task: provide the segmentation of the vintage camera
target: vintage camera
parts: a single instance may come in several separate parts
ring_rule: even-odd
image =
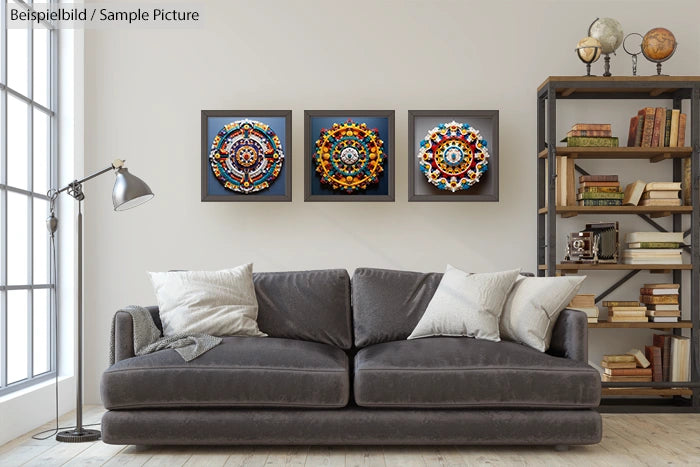
[[[617,222],[613,223],[598,223],[586,224],[586,228],[579,232],[574,232],[567,236],[567,251],[564,261],[571,263],[618,263],[619,227]]]

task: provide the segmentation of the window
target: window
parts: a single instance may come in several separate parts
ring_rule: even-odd
[[[2,8],[0,15],[1,28],[0,33],[0,394],[4,394],[53,376],[56,370],[56,360],[53,351],[55,335],[55,311],[52,306],[55,289],[48,233],[45,224],[49,209],[47,191],[56,181],[55,129],[56,95],[56,31],[47,29],[45,24],[35,29],[6,29],[6,0],[0,0]],[[32,8],[27,2],[15,0],[16,4],[24,8]]]

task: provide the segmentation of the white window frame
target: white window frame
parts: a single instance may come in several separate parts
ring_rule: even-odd
[[[57,30],[44,23],[48,30],[48,107],[33,100],[33,29],[27,29],[28,40],[27,77],[27,93],[23,94],[9,87],[7,79],[7,65],[8,55],[6,6],[9,0],[0,0],[0,34],[2,34],[2,47],[0,47],[0,118],[0,201],[0,396],[32,386],[55,376],[57,369],[57,357],[54,350],[57,337],[57,327],[55,303],[56,286],[51,248],[47,245],[48,283],[34,284],[33,201],[35,199],[49,200],[47,193],[33,192],[33,133],[34,129],[33,114],[35,110],[41,111],[49,117],[49,134],[48,179],[49,187],[56,186],[58,165],[57,156],[57,96],[58,92],[57,53]],[[28,196],[28,253],[27,263],[29,283],[18,285],[8,285],[7,243],[8,235],[7,197],[8,191]],[[28,104],[28,190],[7,185],[8,150],[7,145],[7,100],[9,94]],[[7,298],[8,292],[13,290],[26,290],[28,294],[27,353],[27,378],[13,383],[7,384],[8,355]],[[49,289],[48,353],[49,371],[34,376],[33,313],[33,291],[39,289]],[[31,2],[15,0],[14,4],[31,10]],[[56,0],[44,0],[43,3],[56,3]]]

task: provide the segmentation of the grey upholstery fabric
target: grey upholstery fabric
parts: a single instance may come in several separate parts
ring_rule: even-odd
[[[272,337],[290,338],[330,344],[348,350],[352,345],[352,331],[350,301],[350,279],[346,270],[341,269],[328,270],[254,273],[255,291],[259,307],[258,314],[258,325],[261,331]]]
[[[345,406],[349,399],[349,368],[348,357],[342,350],[326,344],[275,338],[225,337],[224,342],[191,362],[184,362],[175,350],[167,350],[119,361],[104,372],[101,385],[102,402],[107,409],[213,407],[233,407],[237,406],[337,408]]]
[[[157,410],[109,411],[102,417],[102,440],[109,444],[163,445],[167,444],[204,445],[462,445],[490,444],[495,445],[574,445],[599,443],[602,435],[601,415],[592,410],[403,410],[347,408],[341,410],[245,409]]]
[[[354,333],[355,346],[362,347],[373,344],[406,339],[411,333],[423,315],[439,284],[443,273],[425,273],[368,268],[357,268],[352,279],[352,294]]]
[[[554,327],[550,347],[547,352],[548,354],[583,362],[587,362],[588,354],[588,332],[587,317],[584,312],[568,309],[564,309],[560,314]]]
[[[355,359],[354,398],[358,406],[369,407],[462,408],[471,407],[570,408],[590,408],[598,406],[601,392],[600,374],[585,363],[552,356],[513,342],[494,342],[472,338],[450,337],[431,337],[416,340],[391,342],[373,345],[358,352]]]

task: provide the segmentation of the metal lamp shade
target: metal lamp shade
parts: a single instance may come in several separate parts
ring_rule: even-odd
[[[112,195],[113,203],[115,211],[123,211],[137,206],[144,203],[154,197],[154,195],[148,185],[141,179],[129,173],[127,168],[122,167],[118,169]]]

